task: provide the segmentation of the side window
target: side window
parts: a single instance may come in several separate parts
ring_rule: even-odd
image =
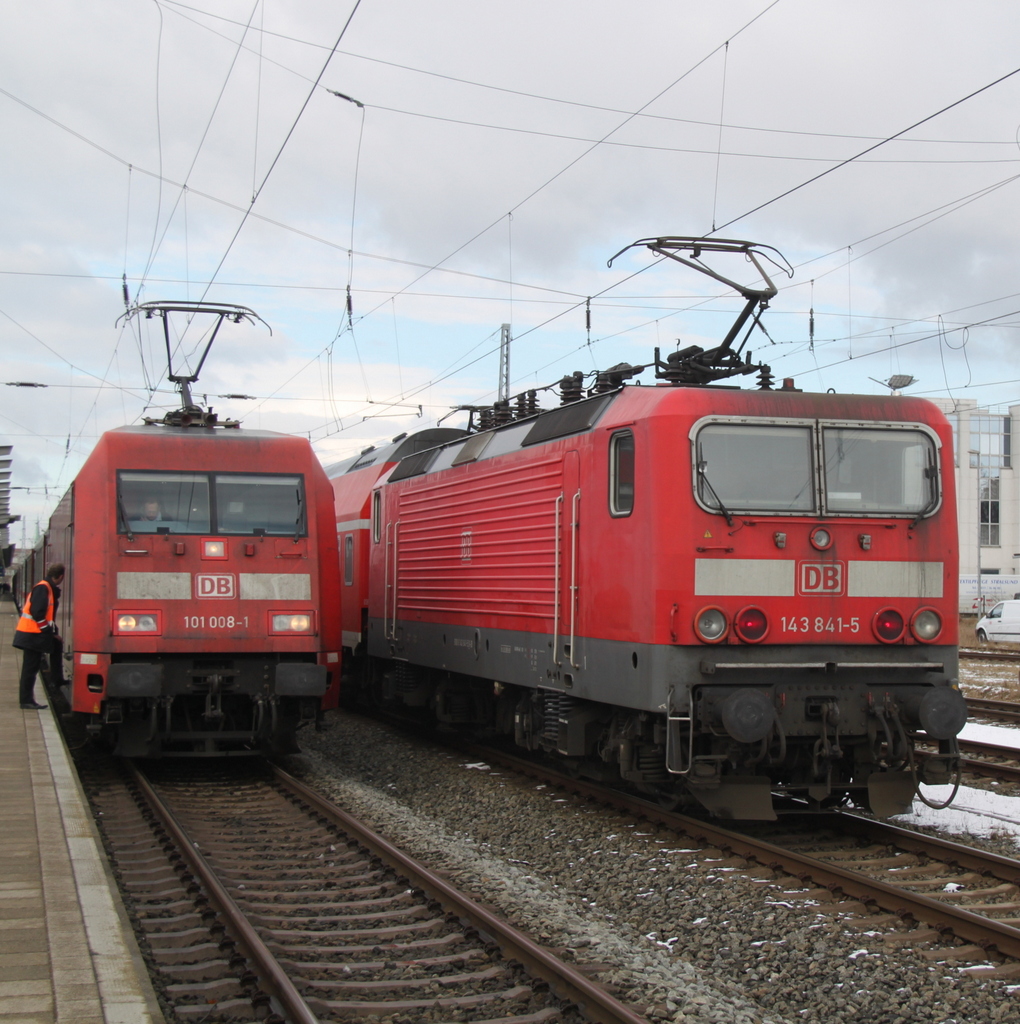
[[[1004,606],[1000,603],[993,608],[988,614],[988,617],[994,619],[1001,618],[1003,611]]]
[[[352,534],[346,534],[344,541],[344,584],[347,586],[353,586],[354,564],[354,538]]]
[[[373,493],[372,504],[372,520],[373,542],[378,543],[381,536],[381,492],[377,490]]]
[[[610,458],[609,501],[611,514],[615,517],[629,516],[633,510],[634,504],[635,476],[635,450],[633,433],[628,430],[613,434],[610,439]]]

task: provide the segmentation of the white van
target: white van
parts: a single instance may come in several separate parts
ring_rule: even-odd
[[[1020,642],[1020,600],[1007,600],[997,604],[984,616],[979,620],[976,626],[976,633],[978,641],[1014,642]]]

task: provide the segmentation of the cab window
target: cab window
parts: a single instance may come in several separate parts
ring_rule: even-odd
[[[373,541],[378,543],[381,536],[381,492],[375,491],[372,498],[372,521]]]
[[[633,510],[635,493],[635,449],[633,433],[628,430],[613,434],[610,439],[610,470],[609,493],[610,513],[615,517],[629,516]]]
[[[146,472],[121,471],[118,475],[118,533],[163,533],[202,534],[210,532],[210,491],[208,475],[194,473]]]
[[[347,586],[353,586],[354,564],[354,538],[352,534],[346,534],[344,541],[344,553],[343,566],[344,584]]]
[[[305,534],[307,529],[302,475],[262,474],[189,473],[149,471],[119,471],[117,483],[117,517],[119,533],[220,534],[296,536]]]
[[[824,427],[823,437],[826,508],[829,512],[875,514],[922,514],[934,507],[938,498],[935,445],[925,432],[909,429]]]
[[[295,475],[255,474],[215,474],[216,532],[234,534],[299,535],[305,532],[305,507],[303,496],[302,477]]]
[[[696,439],[696,479],[697,495],[702,505],[713,511],[751,512],[812,513],[816,506],[814,478],[813,435],[811,426],[792,426],[755,423],[714,423],[701,428]]]

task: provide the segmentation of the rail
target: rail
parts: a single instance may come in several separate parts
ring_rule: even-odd
[[[179,852],[201,884],[208,898],[225,921],[235,941],[255,968],[264,989],[276,997],[292,1024],[318,1024],[318,1018],[298,992],[277,959],[272,954],[246,916],[230,896],[203,855],[198,850],[176,818],[133,762],[128,762],[128,769],[133,781],[172,838]]]
[[[665,826],[704,843],[793,876],[854,899],[876,905],[901,917],[908,916],[986,948],[994,947],[1002,954],[1020,960],[1020,927],[955,906],[943,899],[937,899],[804,853],[669,810],[644,799],[566,775],[518,757],[488,748],[476,748],[475,752],[489,760],[597,802]],[[948,866],[958,864],[1020,886],[1020,862],[944,840],[925,836],[846,812],[829,815],[825,821],[834,821],[854,836],[862,832],[885,836],[887,841],[918,849],[923,841],[931,857],[937,849]]]
[[[529,973],[546,981],[557,995],[577,1004],[586,1017],[601,1024],[648,1024],[647,1020],[627,1007],[514,927],[461,893],[439,876],[274,764],[273,772],[281,783],[363,845],[388,866],[432,897],[449,912],[469,922],[472,927],[493,938],[506,957],[521,962]]]
[[[564,1013],[568,1003],[594,1024],[648,1024],[647,1019],[549,951],[278,766],[263,764],[254,772],[234,764],[213,778],[177,765],[159,767],[155,784],[130,763],[134,810],[147,818],[157,840],[144,841],[144,863],[139,861],[139,826],[113,810],[119,796],[105,796],[108,818],[100,818],[128,834],[110,845],[115,858],[122,856],[133,897],[144,899],[138,912],[160,969],[184,983],[164,985],[165,996],[181,1013],[250,1018],[252,1007],[269,1006],[291,1024],[315,1024],[324,1017],[355,1021],[417,1014],[441,1005],[458,1019],[493,1018],[493,1008],[507,1024],[543,1021]],[[442,976],[443,996],[430,993],[440,976],[427,969],[420,977],[393,977],[389,961],[407,958],[408,965],[446,963],[453,972]],[[359,972],[378,971],[386,981],[352,978],[352,963]],[[353,952],[389,952],[360,961]],[[498,948],[501,957],[484,951],[483,944]],[[523,1005],[516,1012],[503,1008],[519,1000]],[[546,984],[531,986],[527,975]]]

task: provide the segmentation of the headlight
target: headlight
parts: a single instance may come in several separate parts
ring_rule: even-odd
[[[151,614],[132,614],[127,613],[116,616],[116,628],[118,633],[157,633],[159,627],[158,618]]]
[[[728,630],[728,621],[723,611],[716,607],[707,607],[701,611],[695,619],[694,628],[697,635],[703,642],[716,643],[724,638]]]
[[[226,557],[226,545],[225,541],[219,540],[203,540],[203,557],[221,559]]]
[[[832,535],[827,529],[819,527],[812,530],[809,536],[810,543],[818,550],[827,550],[832,544]]]
[[[924,608],[916,612],[911,622],[911,631],[918,641],[929,643],[937,639],[942,630],[942,618],[934,609]]]
[[[290,632],[309,632],[311,628],[311,616],[307,614],[273,614],[272,619],[272,629],[273,633]]]

